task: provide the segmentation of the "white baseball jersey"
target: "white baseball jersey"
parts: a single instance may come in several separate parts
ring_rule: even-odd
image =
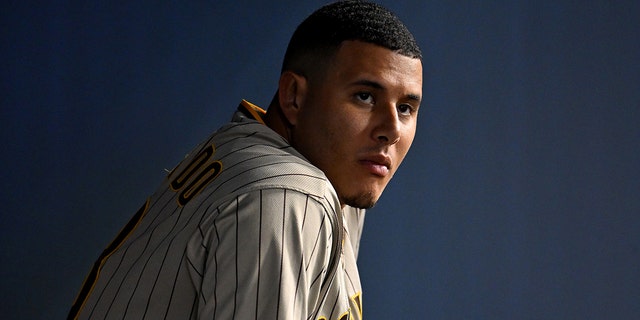
[[[362,319],[361,287],[356,265],[357,250],[363,224],[364,210],[347,207],[341,210],[337,195],[325,175],[306,160],[280,136],[262,123],[263,110],[243,100],[232,122],[217,131],[195,149],[171,172],[163,183],[101,255],[88,276],[69,314],[71,319]]]

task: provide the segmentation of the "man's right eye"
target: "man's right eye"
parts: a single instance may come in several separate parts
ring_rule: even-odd
[[[356,94],[356,98],[359,100],[368,104],[374,104],[373,97],[370,93],[365,92],[361,92]]]

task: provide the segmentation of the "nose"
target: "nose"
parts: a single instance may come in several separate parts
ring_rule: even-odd
[[[390,104],[378,109],[376,113],[375,120],[376,125],[375,125],[373,133],[373,138],[379,142],[386,145],[392,145],[398,142],[401,136],[400,131],[400,121],[397,109],[394,105]]]

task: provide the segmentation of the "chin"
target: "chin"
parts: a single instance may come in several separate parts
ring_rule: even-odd
[[[370,192],[360,194],[348,197],[344,197],[342,202],[347,205],[356,208],[365,209],[369,209],[375,206],[380,196]]]

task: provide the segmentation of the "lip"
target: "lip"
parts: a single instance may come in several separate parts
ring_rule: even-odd
[[[370,172],[376,176],[385,177],[389,174],[391,165],[391,158],[383,154],[375,154],[377,155],[372,155],[364,157],[358,161]]]

